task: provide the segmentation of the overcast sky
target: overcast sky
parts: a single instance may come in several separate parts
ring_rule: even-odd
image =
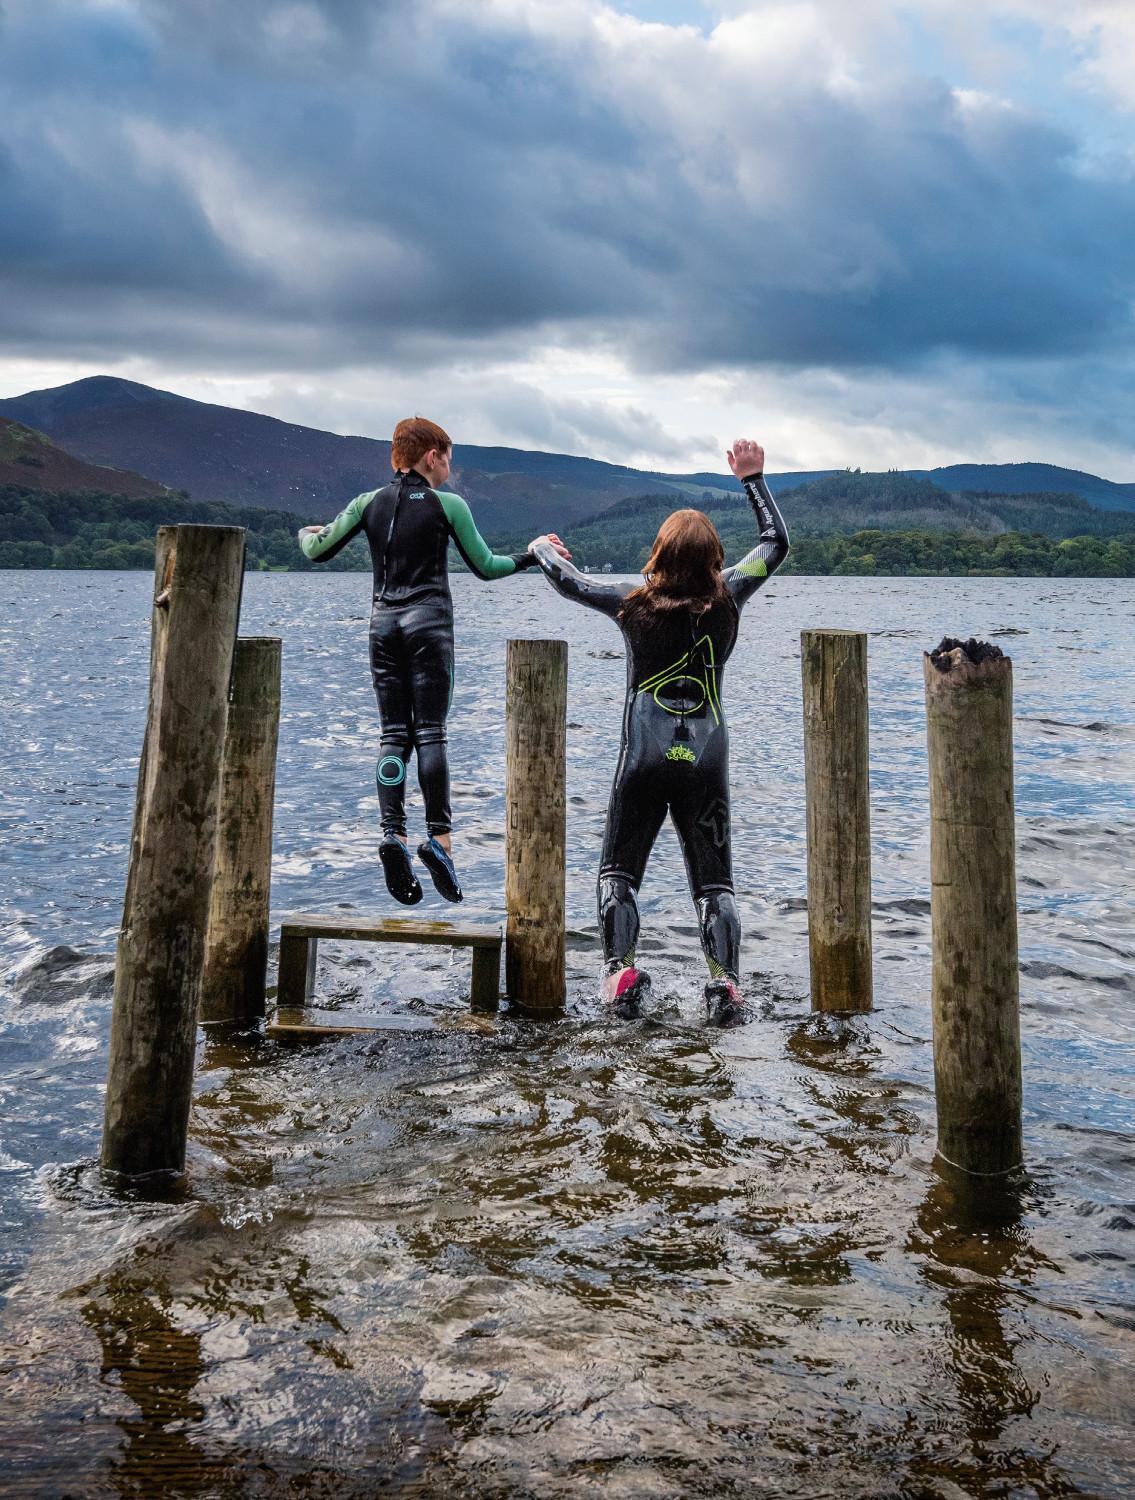
[[[770,469],[924,467],[959,460],[1046,460],[1134,482],[1135,0],[763,0],[238,0],[0,0],[0,395],[105,372],[335,430],[386,437],[397,417],[421,410],[465,441],[559,450],[663,469],[722,468],[722,447],[739,433],[765,441]]]

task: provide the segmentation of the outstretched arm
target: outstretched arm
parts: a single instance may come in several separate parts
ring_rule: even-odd
[[[378,491],[362,493],[353,499],[335,519],[323,527],[304,527],[298,534],[299,545],[305,557],[312,561],[326,561],[333,557],[344,548],[363,527],[363,513]]]
[[[747,600],[785,560],[789,551],[789,539],[785,524],[763,476],[764,454],[761,446],[748,440],[738,440],[727,455],[732,470],[742,482],[757,522],[759,542],[741,561],[724,572],[725,582],[739,609]]]
[[[536,562],[557,591],[566,598],[614,617],[635,585],[628,582],[600,583],[591,576],[579,572],[549,536],[540,536],[530,544],[530,551]]]
[[[467,565],[482,580],[491,580],[509,576],[517,571],[533,566],[535,561],[531,553],[504,555],[494,554],[478,531],[467,503],[464,499],[450,492],[436,491],[448,523],[451,536]]]

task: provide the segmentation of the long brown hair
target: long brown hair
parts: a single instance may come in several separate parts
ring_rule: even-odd
[[[728,600],[729,594],[721,575],[724,559],[724,550],[718,532],[709,517],[697,509],[684,509],[672,513],[659,528],[651,554],[644,567],[644,584],[627,596],[619,615],[626,620],[647,610],[688,609],[700,614],[717,602]]]

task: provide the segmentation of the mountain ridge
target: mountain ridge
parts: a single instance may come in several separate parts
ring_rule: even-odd
[[[194,499],[283,510],[309,521],[329,520],[354,495],[384,482],[390,470],[388,440],[336,434],[257,413],[205,402],[105,374],[0,400],[0,414],[39,430],[81,460],[149,476],[166,488],[187,491]],[[658,473],[574,455],[458,443],[454,483],[472,504],[483,531],[559,529],[609,510],[621,500],[651,492],[698,503],[702,495],[737,493],[732,476],[704,471],[688,474]],[[1003,494],[1072,493],[1100,508],[1135,512],[1135,486],[1044,463],[951,465],[940,469],[896,471],[931,480],[943,488]],[[780,490],[840,474],[840,469],[769,474],[770,485]]]

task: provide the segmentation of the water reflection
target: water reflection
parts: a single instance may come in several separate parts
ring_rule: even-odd
[[[350,1381],[356,1365],[347,1348],[351,1333],[330,1305],[336,1294],[307,1256],[284,1259],[270,1254],[255,1268],[228,1260],[211,1215],[201,1216],[193,1240],[137,1252],[130,1268],[110,1271],[75,1291],[83,1323],[96,1335],[101,1349],[101,1383],[128,1400],[132,1409],[113,1418],[122,1440],[93,1472],[81,1463],[80,1493],[102,1493],[104,1483],[131,1500],[158,1495],[228,1495],[293,1493],[285,1485],[299,1483],[301,1494],[371,1494],[396,1477],[412,1482],[421,1465],[416,1457],[404,1464],[390,1411],[406,1401],[397,1381],[387,1381],[388,1393],[367,1401],[348,1385],[341,1387],[337,1409],[330,1391],[335,1379]],[[352,1429],[359,1438],[354,1474],[328,1459],[340,1423],[349,1444]],[[311,1441],[308,1426],[324,1438]],[[262,1442],[270,1432],[277,1443]]]
[[[1036,1452],[1030,1442],[1019,1442],[1018,1420],[1032,1416],[1044,1394],[1019,1365],[1016,1352],[1025,1334],[1024,1310],[1033,1299],[1029,1290],[1038,1272],[1058,1269],[1031,1244],[1025,1224],[1031,1189],[1023,1172],[996,1178],[975,1178],[941,1163],[919,1208],[906,1248],[920,1259],[922,1280],[939,1294],[950,1325],[944,1347],[946,1368],[965,1427],[969,1450],[965,1460],[985,1482],[1033,1486],[1038,1494],[1056,1496],[1082,1493],[1051,1455]]]
[[[234,1473],[231,1463],[206,1456],[194,1441],[193,1429],[203,1422],[207,1409],[192,1394],[207,1367],[199,1336],[178,1326],[169,1312],[173,1299],[167,1283],[153,1278],[149,1268],[143,1278],[120,1274],[109,1277],[82,1306],[82,1318],[97,1336],[102,1349],[101,1380],[117,1385],[138,1410],[116,1420],[125,1438],[119,1454],[111,1461],[109,1477],[120,1495],[134,1500],[155,1492],[201,1494]]]

